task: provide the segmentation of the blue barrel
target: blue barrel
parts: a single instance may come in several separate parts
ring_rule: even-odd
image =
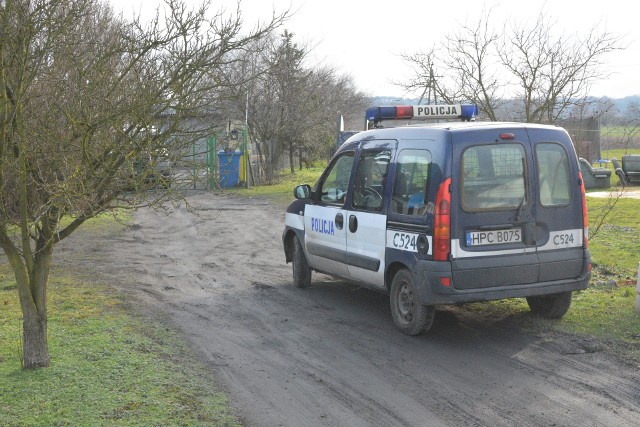
[[[220,186],[223,188],[231,188],[236,186],[239,184],[240,160],[242,153],[239,151],[232,152],[220,151],[218,153],[220,181]]]

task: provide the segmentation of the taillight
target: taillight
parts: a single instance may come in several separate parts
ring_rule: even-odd
[[[586,195],[584,183],[582,173],[579,171],[578,175],[581,185],[582,212],[583,216],[583,242],[585,247],[588,247],[588,213],[586,199]]]
[[[440,277],[439,279],[442,285],[446,287],[451,287],[451,278],[449,277]]]
[[[449,176],[439,187],[437,193],[436,200],[434,224],[433,247],[433,258],[437,261],[444,261],[448,260],[450,249],[450,222],[451,224],[450,209],[451,196],[450,191],[451,179]]]

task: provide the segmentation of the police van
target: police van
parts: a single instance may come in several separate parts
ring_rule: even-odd
[[[350,137],[337,151],[314,187],[299,185],[294,190],[295,199],[287,209],[283,237],[286,261],[293,263],[293,284],[301,288],[309,286],[313,270],[389,293],[392,319],[399,330],[410,335],[422,334],[432,326],[436,305],[525,297],[532,312],[547,318],[561,318],[571,304],[571,292],[586,288],[590,279],[591,261],[588,246],[588,223],[584,187],[575,151],[568,133],[560,127],[525,123],[475,122],[476,105],[376,107],[367,110],[366,130]],[[382,127],[383,122],[422,119],[457,119],[429,124]]]

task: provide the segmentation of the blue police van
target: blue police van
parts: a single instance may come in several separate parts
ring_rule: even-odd
[[[367,110],[366,130],[352,136],[340,147],[315,185],[299,185],[294,190],[295,199],[287,209],[283,239],[286,261],[293,263],[293,282],[296,287],[309,287],[313,270],[389,293],[392,318],[400,331],[410,335],[422,334],[431,328],[436,306],[517,297],[525,297],[532,312],[547,318],[561,318],[570,307],[572,291],[586,288],[590,279],[591,261],[588,246],[588,221],[583,182],[573,144],[567,132],[560,127],[535,124],[473,121],[478,111],[475,105],[377,107]],[[380,127],[387,119],[396,123],[423,118],[458,120],[418,125]]]

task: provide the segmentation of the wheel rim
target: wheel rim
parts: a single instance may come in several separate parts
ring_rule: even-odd
[[[412,290],[405,282],[400,288],[398,294],[398,301],[397,305],[399,314],[402,320],[406,322],[406,323],[410,323],[413,317],[414,306],[414,302]]]

